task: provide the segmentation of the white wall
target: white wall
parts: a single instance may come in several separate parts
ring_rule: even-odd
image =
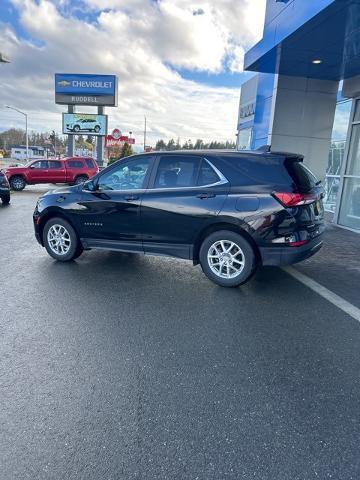
[[[303,154],[305,158],[305,162],[319,178],[324,178],[327,166],[339,84],[335,81],[311,79],[300,77],[278,76],[275,84],[272,109],[272,118],[270,123],[268,143],[272,146],[272,151],[286,151]]]

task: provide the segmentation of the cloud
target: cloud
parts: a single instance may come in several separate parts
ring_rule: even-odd
[[[188,139],[234,139],[239,93],[237,88],[212,87],[182,78],[178,71],[184,68],[190,71],[202,71],[214,74],[227,70],[241,72],[244,49],[254,43],[261,30],[258,12],[265,9],[265,0],[219,0],[215,2],[184,0],[90,0],[79,2],[64,0],[12,0],[19,13],[22,27],[34,41],[22,39],[11,25],[0,24],[0,43],[13,62],[2,67],[0,81],[2,103],[15,105],[29,112],[29,126],[35,129],[62,129],[60,112],[65,109],[54,104],[54,72],[103,73],[117,74],[119,78],[119,108],[107,108],[110,129],[119,125],[124,131],[131,130],[140,137],[144,114],[148,119],[150,141],[154,142],[160,137]],[[16,124],[18,118],[14,112],[0,112],[0,130]],[[73,13],[81,7],[83,15]]]

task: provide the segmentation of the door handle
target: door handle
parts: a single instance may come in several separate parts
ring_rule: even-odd
[[[129,202],[139,200],[139,196],[133,195],[127,195],[129,196],[125,196],[125,200]]]
[[[197,198],[204,199],[212,198],[216,197],[216,194],[211,192],[205,192],[207,193],[203,192],[205,193],[199,193],[201,194],[197,195]]]

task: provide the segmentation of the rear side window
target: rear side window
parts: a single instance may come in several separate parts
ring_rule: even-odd
[[[188,155],[167,155],[162,157],[161,156],[154,185],[155,188],[171,188],[192,187],[196,185],[201,159],[200,157]]]
[[[92,168],[96,167],[95,166],[94,163],[92,159],[85,159],[85,160],[87,167]]]
[[[219,182],[220,178],[211,166],[206,160],[202,160],[197,183],[198,186],[202,186],[211,185],[216,183]]]
[[[83,162],[80,160],[69,160],[67,163],[69,168],[83,168],[84,166]]]
[[[62,168],[61,162],[59,161],[50,161],[49,164],[49,168],[52,169],[57,169]]]
[[[302,162],[296,161],[286,160],[285,162],[286,168],[298,189],[302,192],[306,192],[310,190],[316,186],[317,179],[314,175]]]

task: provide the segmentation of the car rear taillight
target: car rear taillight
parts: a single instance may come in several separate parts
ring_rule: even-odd
[[[307,240],[303,240],[301,241],[289,242],[288,246],[289,245],[291,247],[299,247],[305,245],[307,242]]]
[[[317,196],[313,194],[307,193],[306,194],[300,193],[279,192],[275,192],[271,195],[276,199],[284,206],[288,208],[291,207],[295,207],[303,205],[311,204],[317,200]]]

